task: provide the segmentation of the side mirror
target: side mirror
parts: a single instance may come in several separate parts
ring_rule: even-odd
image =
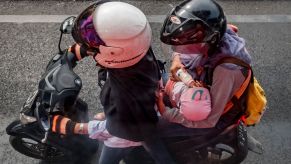
[[[70,34],[72,31],[72,27],[73,29],[74,22],[76,18],[75,16],[71,16],[67,18],[61,23],[60,30],[63,34]]]

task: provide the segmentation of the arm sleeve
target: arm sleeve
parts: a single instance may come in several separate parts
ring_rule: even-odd
[[[95,139],[104,138],[108,138],[112,137],[108,132],[106,129],[106,121],[91,120],[93,121],[89,121],[88,126],[88,133],[90,138]]]
[[[215,126],[222,114],[227,103],[232,97],[237,89],[239,89],[244,80],[244,76],[243,75],[239,69],[232,70],[225,68],[222,66],[218,66],[215,70],[213,74],[213,83],[210,90],[212,107],[211,113],[209,115],[205,120],[197,121],[190,121],[184,118],[182,114],[180,113],[178,109],[170,109],[162,116],[172,122],[180,123],[185,126],[187,127],[196,128],[210,128]]]

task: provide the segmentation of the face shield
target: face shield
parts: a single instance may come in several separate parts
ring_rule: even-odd
[[[97,49],[97,54],[93,57],[98,64],[108,68],[122,68],[132,66],[142,59],[147,53],[150,47],[151,41],[151,29],[146,17],[142,11],[134,6],[123,2],[113,1],[98,1],[98,2],[90,6],[77,17],[72,33],[74,38],[77,43],[85,45],[89,48]]]
[[[96,31],[93,24],[93,18],[92,14],[95,10],[96,7],[102,3],[98,2],[90,6],[86,9],[76,18],[73,29],[72,34],[73,37],[76,42],[80,44],[84,45],[91,48],[99,48],[100,45],[105,45],[105,44],[99,36]]]

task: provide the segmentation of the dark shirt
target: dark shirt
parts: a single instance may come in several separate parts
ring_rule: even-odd
[[[107,121],[106,127],[110,134],[122,138],[134,141],[142,141],[151,137],[156,133],[155,131],[158,120],[157,114],[154,108],[155,104],[155,92],[158,87],[158,82],[160,78],[160,74],[158,65],[152,49],[150,48],[146,55],[136,64],[132,66],[124,68],[105,68],[108,73],[108,77],[103,87],[100,95],[101,103],[103,106]],[[99,54],[88,54],[87,49],[75,43],[69,50],[76,55],[77,61],[87,56],[97,55]]]
[[[152,50],[149,50],[147,54],[136,64],[130,67],[119,69],[107,69],[108,73],[108,77],[102,89],[100,98],[106,115],[107,123],[106,127],[111,135],[134,141],[143,141],[145,137],[155,134],[156,124],[158,120],[157,114],[154,108],[155,104],[155,92],[158,86],[158,82],[160,78],[158,66]]]

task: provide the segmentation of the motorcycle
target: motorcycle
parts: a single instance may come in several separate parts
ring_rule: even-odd
[[[6,130],[8,135],[10,135],[10,143],[14,149],[23,154],[31,157],[51,162],[56,162],[65,161],[71,163],[86,163],[82,159],[89,159],[98,150],[98,141],[89,139],[87,135],[62,135],[51,132],[51,117],[56,114],[64,115],[77,122],[88,122],[88,108],[86,103],[77,97],[82,87],[82,82],[79,76],[72,71],[76,64],[74,60],[74,55],[66,51],[61,50],[61,46],[62,35],[71,33],[72,28],[75,17],[71,16],[63,21],[60,28],[61,33],[58,46],[59,50],[58,54],[54,56],[47,66],[45,71],[39,83],[38,88],[27,100],[22,107],[20,113],[20,118],[9,125]],[[223,130],[217,132],[208,136],[198,137],[169,137],[164,139],[169,150],[173,157],[177,162],[182,164],[201,163],[221,163],[226,164],[241,163],[246,157],[249,150],[259,154],[263,153],[262,146],[258,141],[248,134],[245,126],[239,119],[238,123],[233,124]],[[137,147],[127,156],[122,160],[127,164],[146,163],[155,163],[142,147]],[[161,67],[166,63],[161,62]],[[98,73],[105,74],[102,71]]]

